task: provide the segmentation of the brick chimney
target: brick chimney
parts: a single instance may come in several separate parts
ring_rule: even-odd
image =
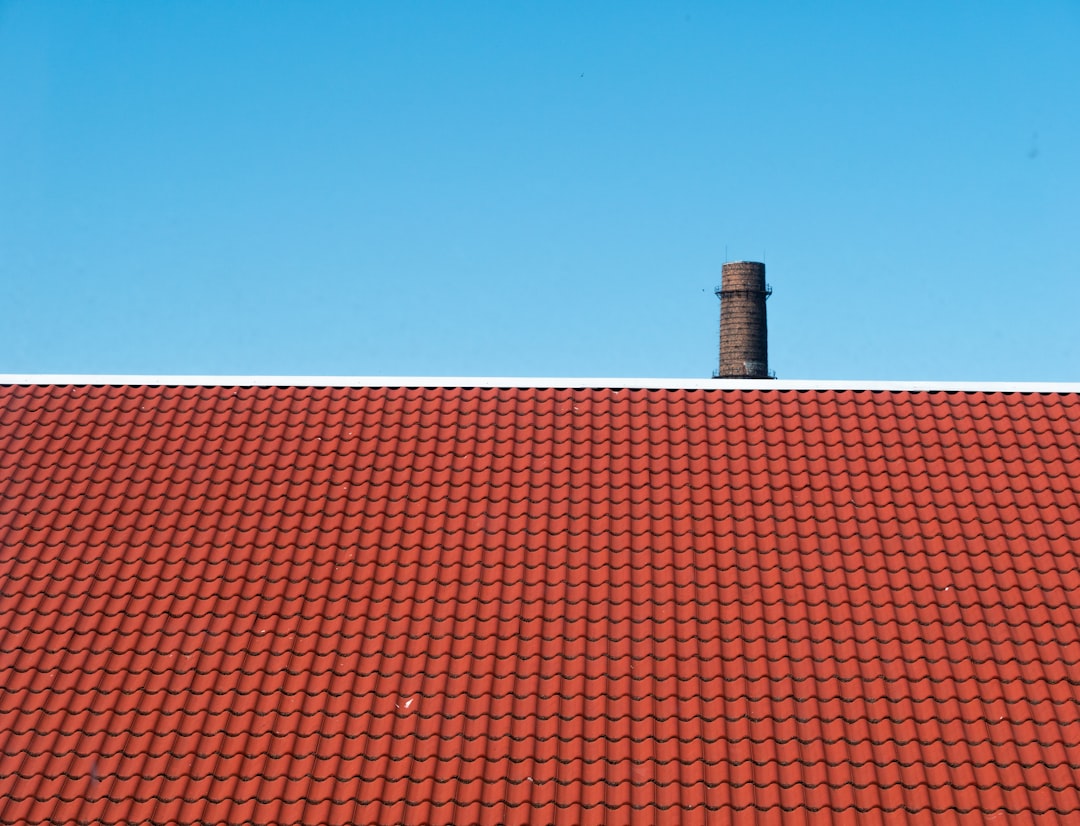
[[[772,291],[765,281],[765,264],[757,262],[730,262],[722,266],[722,283],[715,291],[720,300],[720,324],[719,369],[713,376],[717,378],[736,378],[765,379],[774,378],[768,367],[766,300]]]

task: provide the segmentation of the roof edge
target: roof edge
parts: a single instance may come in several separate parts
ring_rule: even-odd
[[[11,385],[140,386],[335,387],[467,387],[471,388],[650,389],[835,390],[1011,392],[1032,393],[1080,393],[1080,382],[893,381],[716,379],[702,378],[621,378],[358,376],[160,375],[120,374],[0,374],[0,384]]]

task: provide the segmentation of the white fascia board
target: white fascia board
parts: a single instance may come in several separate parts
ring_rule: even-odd
[[[132,386],[301,387],[414,387],[632,389],[778,390],[834,390],[1047,393],[1080,393],[1080,382],[1003,382],[784,380],[660,378],[443,377],[353,376],[275,376],[66,374],[0,374],[0,384],[15,385]]]

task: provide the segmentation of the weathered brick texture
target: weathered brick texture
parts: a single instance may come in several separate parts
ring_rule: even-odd
[[[767,335],[766,302],[768,295],[765,279],[765,265],[757,262],[732,262],[723,264],[721,286],[717,293],[721,299],[719,378],[769,378]]]

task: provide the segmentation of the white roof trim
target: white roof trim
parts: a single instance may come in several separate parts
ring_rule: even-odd
[[[993,382],[778,380],[663,378],[581,378],[455,377],[339,376],[260,376],[204,375],[56,374],[0,374],[0,384],[33,385],[185,386],[318,387],[418,387],[680,389],[831,390],[936,391],[1052,393],[1080,393],[1080,382]]]

